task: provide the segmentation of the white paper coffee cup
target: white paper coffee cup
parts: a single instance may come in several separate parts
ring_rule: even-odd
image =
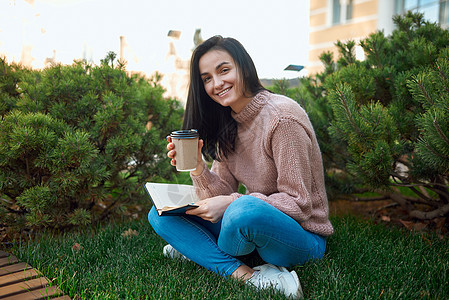
[[[199,135],[197,129],[191,129],[185,130],[173,131],[170,136],[175,146],[176,156],[175,155],[176,165],[176,169],[179,171],[192,171],[196,170],[198,153],[198,143]]]

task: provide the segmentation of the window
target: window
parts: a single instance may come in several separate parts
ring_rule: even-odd
[[[335,24],[339,24],[340,22],[341,9],[340,0],[333,0],[333,8],[332,6],[333,16],[332,23]]]
[[[332,0],[332,24],[335,25],[337,24],[346,23],[347,21],[352,19],[353,1],[354,0]]]
[[[352,18],[353,5],[352,0],[348,1],[347,0],[346,9],[346,20],[351,20]]]
[[[396,14],[403,14],[408,11],[418,11],[423,13],[426,20],[439,23],[442,27],[447,28],[449,27],[449,0],[396,0]]]

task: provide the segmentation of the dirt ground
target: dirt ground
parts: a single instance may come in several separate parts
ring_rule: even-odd
[[[438,235],[442,238],[449,238],[449,218],[442,217],[429,220],[417,220],[411,219],[401,207],[390,200],[372,201],[368,202],[344,200],[333,200],[329,202],[329,210],[331,216],[336,216],[353,215],[364,219],[373,221],[375,223],[382,223],[388,226],[392,226],[405,229],[410,231],[414,231],[426,233],[434,233]]]

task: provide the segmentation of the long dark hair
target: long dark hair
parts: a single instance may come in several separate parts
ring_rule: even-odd
[[[190,66],[190,81],[187,101],[183,124],[183,129],[197,129],[204,142],[204,146],[202,152],[207,160],[220,160],[235,150],[235,139],[237,135],[237,123],[232,117],[230,107],[225,107],[217,103],[208,96],[205,90],[203,81],[202,81],[199,68],[199,60],[203,55],[212,50],[219,50],[226,51],[234,60],[239,76],[239,82],[245,97],[253,97],[259,92],[265,89],[259,80],[255,66],[251,58],[241,43],[232,38],[224,38],[221,36],[214,36],[205,41],[196,48],[192,55]]]

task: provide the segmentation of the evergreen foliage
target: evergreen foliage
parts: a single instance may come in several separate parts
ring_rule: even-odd
[[[37,228],[42,226],[59,227],[90,224],[110,216],[114,212],[124,212],[127,207],[147,199],[141,188],[146,180],[170,179],[174,170],[166,157],[165,136],[172,130],[181,127],[183,108],[177,100],[163,98],[163,88],[154,80],[150,81],[141,76],[128,74],[123,63],[115,61],[115,54],[110,52],[98,67],[82,61],[76,61],[71,65],[54,65],[42,70],[30,70],[14,64],[8,64],[4,58],[0,62],[0,223],[15,225],[18,229]]]
[[[421,13],[409,13],[404,16],[395,16],[394,21],[397,27],[389,37],[380,32],[375,32],[360,42],[366,56],[366,60],[358,61],[355,56],[355,42],[337,43],[341,56],[335,63],[331,53],[323,53],[321,59],[326,69],[315,76],[302,79],[297,101],[305,107],[316,130],[323,155],[330,195],[362,193],[368,191],[377,192],[380,196],[372,199],[393,199],[413,217],[423,219],[448,216],[449,211],[449,32],[436,24],[424,20]],[[403,193],[404,187],[413,193]]]

